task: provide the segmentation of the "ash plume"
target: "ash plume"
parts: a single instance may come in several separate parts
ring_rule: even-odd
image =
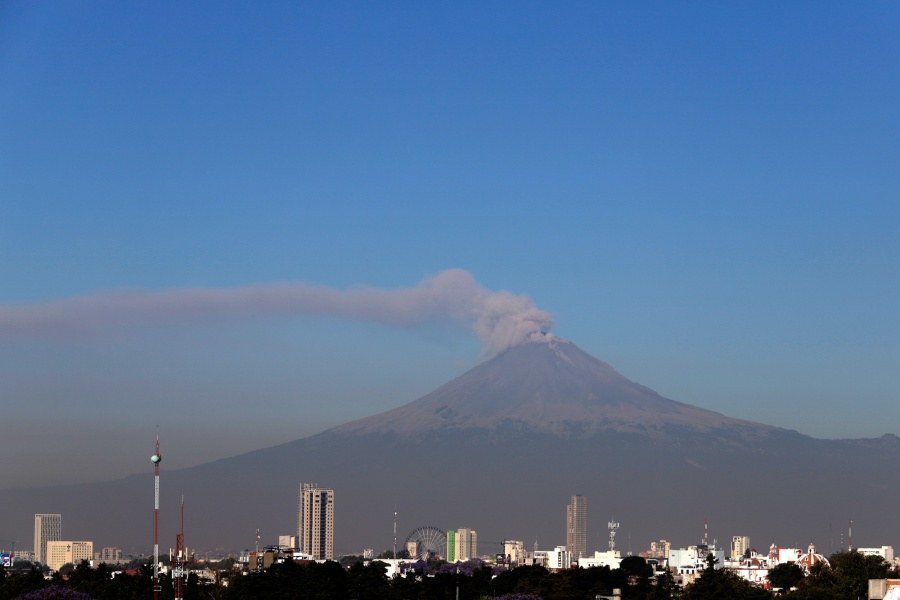
[[[481,339],[484,355],[492,355],[529,340],[544,337],[543,332],[552,326],[552,315],[537,308],[529,297],[505,291],[491,291],[480,285],[467,270],[449,269],[423,279],[416,286],[393,289],[358,286],[344,290],[301,282],[258,284],[223,289],[209,288],[186,288],[163,290],[106,291],[30,304],[0,305],[0,339],[60,338],[102,332],[124,327],[181,322],[204,318],[240,318],[266,316],[315,315],[372,321],[388,325],[410,328],[437,321],[454,322],[469,329]]]

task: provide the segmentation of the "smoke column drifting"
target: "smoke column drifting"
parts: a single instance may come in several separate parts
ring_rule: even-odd
[[[409,328],[436,321],[456,322],[472,330],[481,340],[485,354],[491,355],[539,336],[553,325],[551,314],[538,309],[528,296],[502,291],[490,291],[478,284],[470,273],[462,269],[450,269],[425,278],[413,287],[388,290],[363,286],[342,290],[306,283],[259,284],[225,289],[191,288],[156,291],[108,291],[32,304],[16,305],[0,305],[0,339],[66,337],[127,326],[184,321],[194,318],[221,317],[231,318],[280,315],[316,315],[365,320]]]

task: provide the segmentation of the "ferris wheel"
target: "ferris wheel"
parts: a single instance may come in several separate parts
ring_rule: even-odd
[[[445,532],[433,526],[422,526],[414,530],[406,539],[406,547],[410,549],[411,558],[413,554],[411,547],[411,543],[415,542],[415,558],[425,560],[436,555],[443,556],[446,554],[447,546],[447,540]]]

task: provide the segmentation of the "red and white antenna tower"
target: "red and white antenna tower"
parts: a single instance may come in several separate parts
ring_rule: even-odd
[[[158,535],[159,513],[159,464],[161,460],[158,431],[157,427],[155,454],[151,455],[151,461],[154,465],[155,473],[154,515],[154,552],[153,575],[153,594],[154,600],[158,600],[160,591],[159,578],[159,550]]]

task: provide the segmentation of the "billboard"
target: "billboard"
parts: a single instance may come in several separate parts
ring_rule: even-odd
[[[0,566],[7,567],[12,567],[12,562],[11,555],[6,553],[2,553],[4,554],[0,554]]]

